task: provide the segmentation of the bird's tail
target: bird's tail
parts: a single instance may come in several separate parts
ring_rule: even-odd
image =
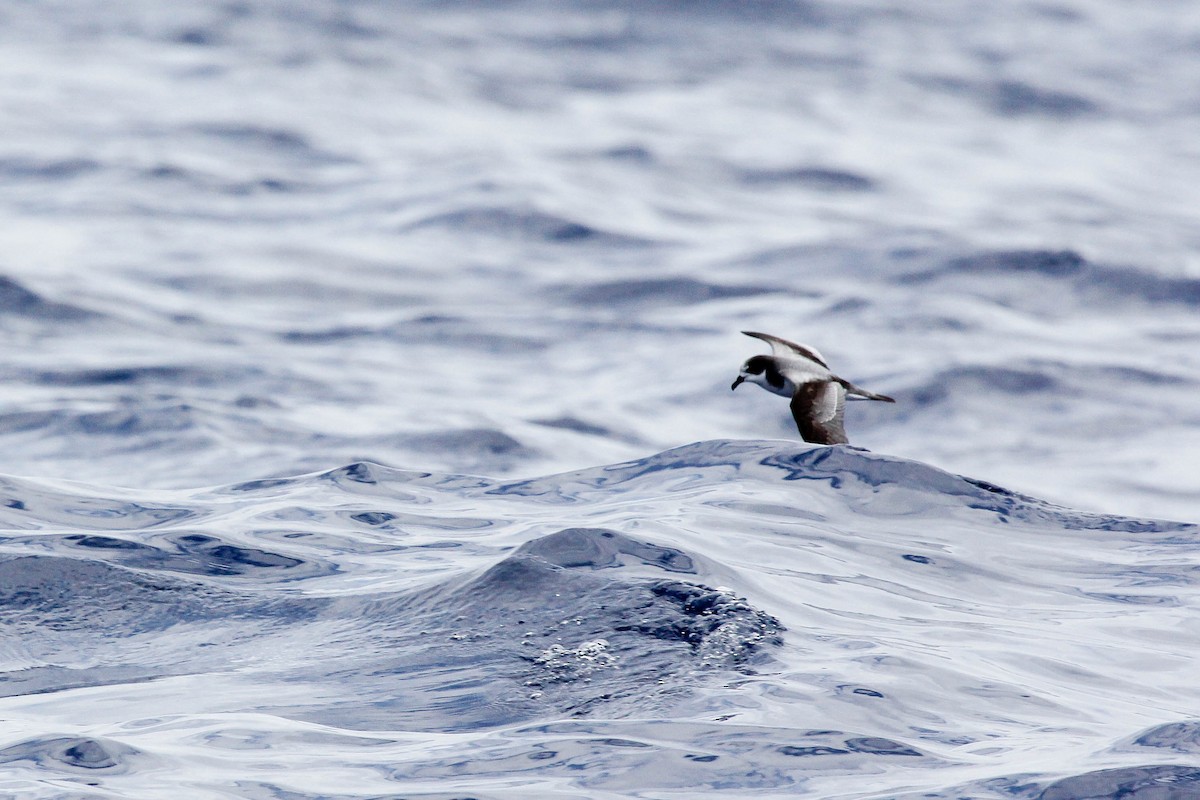
[[[895,403],[895,399],[890,396],[874,393],[857,386],[841,378],[835,378],[845,389],[849,395],[871,400]]]

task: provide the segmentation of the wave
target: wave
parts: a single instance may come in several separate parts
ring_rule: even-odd
[[[502,206],[483,206],[457,209],[431,215],[405,226],[404,230],[413,231],[432,228],[449,230],[461,234],[479,234],[510,239],[526,239],[564,245],[585,244],[601,248],[654,247],[658,242],[631,235],[608,231],[554,214],[534,210]]]
[[[49,300],[12,279],[0,274],[0,316],[13,314],[37,320],[49,320],[57,322],[74,321],[97,318],[98,314],[78,306]]]
[[[320,472],[189,491],[126,490],[9,477],[0,482],[0,628],[23,648],[0,672],[0,695],[70,697],[89,687],[136,699],[158,682],[200,675],[226,690],[157,698],[181,716],[211,714],[213,699],[247,680],[259,687],[245,702],[259,715],[345,729],[495,735],[491,777],[500,780],[514,751],[580,752],[659,787],[678,748],[694,754],[687,785],[718,784],[709,762],[758,774],[763,787],[786,787],[818,775],[844,780],[862,772],[909,782],[914,772],[961,776],[965,762],[954,753],[966,734],[1000,738],[1031,725],[1053,728],[1107,698],[1146,691],[1139,655],[1196,589],[1198,578],[1179,558],[1196,538],[1197,525],[1080,513],[927,465],[849,447],[811,447],[790,442],[709,441],[587,470],[522,480],[430,473],[359,462]],[[1164,769],[1143,764],[1146,750],[1191,753],[1196,723],[1182,718],[1098,755],[1107,770],[1020,778],[1045,798],[1078,797],[1079,786],[1149,786]],[[0,752],[70,762],[67,750],[140,769],[121,742],[46,731]],[[1007,780],[1002,760],[983,778],[953,784],[972,796],[989,797]],[[1117,666],[1095,676],[1076,666],[1099,636]],[[570,725],[627,746],[580,751]],[[1106,619],[1121,620],[1121,636],[1085,630]],[[559,772],[558,754],[537,767],[544,778]],[[1124,757],[1123,772],[1110,770],[1113,752]],[[422,771],[443,762],[425,755]]]
[[[1068,289],[1075,295],[1074,300],[1080,303],[1112,302],[1125,305],[1132,297],[1151,304],[1178,304],[1188,306],[1200,304],[1200,279],[1158,275],[1134,268],[1093,263],[1073,250],[1001,250],[983,252],[951,259],[932,269],[911,273],[900,278],[903,283],[918,284],[949,280],[957,276],[991,277],[1008,275],[1023,276],[1038,276],[1055,282],[1054,297],[1059,301],[1062,289]],[[1034,298],[1042,292],[1024,283],[1022,293]]]

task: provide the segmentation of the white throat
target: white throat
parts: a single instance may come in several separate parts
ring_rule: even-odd
[[[783,376],[783,383],[782,387],[773,386],[767,379],[765,372],[758,374],[749,374],[745,375],[745,382],[757,385],[771,393],[786,397],[790,399],[795,393],[797,386],[787,376]]]

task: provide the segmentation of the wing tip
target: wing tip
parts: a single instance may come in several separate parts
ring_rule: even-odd
[[[797,354],[815,362],[826,369],[830,368],[822,355],[814,348],[785,339],[775,335],[761,332],[742,330],[744,335],[762,340],[770,345],[775,356],[786,354]]]

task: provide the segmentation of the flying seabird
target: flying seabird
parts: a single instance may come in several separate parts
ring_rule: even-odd
[[[790,408],[802,438],[808,442],[822,444],[848,444],[843,423],[846,395],[872,400],[894,403],[894,398],[867,391],[832,373],[824,359],[815,349],[760,332],[742,331],[745,335],[763,340],[771,346],[772,354],[753,356],[744,363],[730,389],[735,389],[744,382],[756,384],[770,392],[790,398]]]

